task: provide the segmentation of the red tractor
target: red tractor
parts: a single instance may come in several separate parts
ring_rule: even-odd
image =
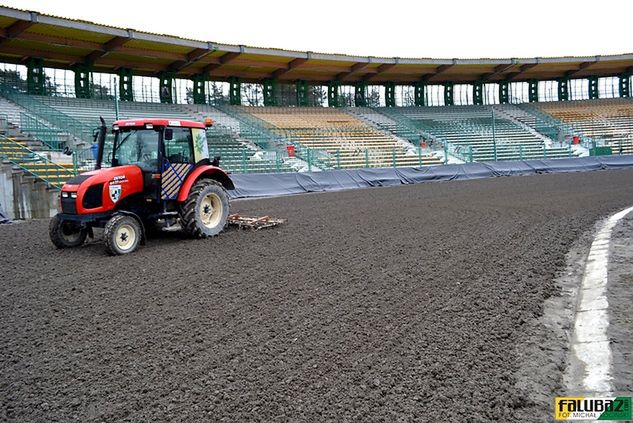
[[[226,172],[219,168],[219,157],[210,162],[205,128],[213,123],[209,118],[203,123],[182,120],[156,119],[118,120],[112,126],[113,141],[106,143],[107,129],[103,118],[97,135],[96,170],[80,174],[67,182],[62,188],[59,199],[61,212],[51,219],[49,230],[52,243],[59,248],[77,247],[84,243],[88,235],[92,237],[94,227],[104,228],[104,239],[107,251],[113,255],[127,254],[136,250],[145,240],[147,231],[160,226],[166,228],[179,224],[184,232],[197,239],[219,234],[226,226],[229,213],[229,198],[227,191],[235,188]]]

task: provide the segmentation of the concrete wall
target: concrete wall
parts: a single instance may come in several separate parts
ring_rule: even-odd
[[[16,219],[49,218],[57,212],[57,207],[58,191],[49,189],[47,185],[18,169],[17,170],[10,164],[0,162],[0,203],[10,219]]]
[[[0,204],[3,211],[7,214],[9,218],[14,219],[13,208],[13,185],[11,171],[11,166],[4,163],[0,159]]]

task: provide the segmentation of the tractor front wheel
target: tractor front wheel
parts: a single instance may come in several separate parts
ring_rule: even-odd
[[[220,183],[214,180],[206,179],[201,179],[194,184],[187,199],[181,204],[180,211],[180,219],[184,232],[195,238],[203,238],[217,235],[225,228],[229,213],[229,198],[227,192]]]
[[[141,241],[142,235],[142,231],[140,223],[133,216],[118,214],[112,217],[106,224],[104,230],[104,239],[107,252],[112,255],[121,255],[134,252],[138,247]]]
[[[85,226],[82,225],[75,222],[61,219],[57,214],[51,220],[49,226],[49,234],[52,242],[58,249],[67,248],[71,248],[80,246],[85,242],[88,232]]]

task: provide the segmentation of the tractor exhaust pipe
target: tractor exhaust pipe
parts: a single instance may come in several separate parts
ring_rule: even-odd
[[[96,169],[100,169],[103,158],[104,148],[107,131],[107,127],[104,119],[100,115],[100,120],[101,124],[95,137],[97,142],[98,147],[97,154],[97,159],[96,157],[97,162],[95,168]]]

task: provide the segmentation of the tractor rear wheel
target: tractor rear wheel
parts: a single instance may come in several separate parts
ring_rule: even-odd
[[[75,222],[61,219],[57,214],[51,220],[49,226],[49,234],[52,242],[58,249],[67,248],[71,248],[80,246],[85,242],[88,232],[85,226],[82,225]]]
[[[229,198],[227,193],[223,186],[217,181],[209,179],[201,179],[194,184],[190,192],[188,197],[181,205],[179,213],[182,227],[185,233],[196,238],[203,238],[217,235],[225,228],[229,213]]]
[[[133,217],[127,215],[117,214],[112,217],[106,224],[104,230],[104,239],[107,252],[112,255],[121,255],[134,252],[139,246],[142,236],[142,230],[138,220]]]

